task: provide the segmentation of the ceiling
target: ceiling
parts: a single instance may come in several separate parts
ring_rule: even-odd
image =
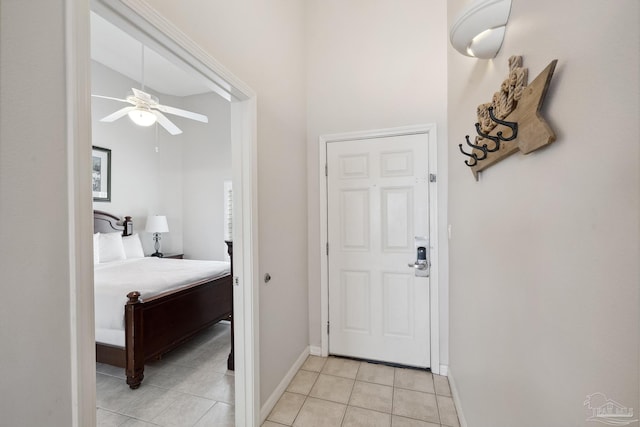
[[[91,58],[96,61],[140,83],[142,79],[142,43],[95,13],[91,11]],[[204,83],[198,81],[181,69],[148,47],[144,47],[144,86],[160,93],[177,96],[186,96],[212,92]],[[100,94],[114,96],[119,94]]]

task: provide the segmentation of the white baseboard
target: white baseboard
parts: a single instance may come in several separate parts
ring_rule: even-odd
[[[322,356],[322,348],[319,346],[310,346],[309,349],[309,354],[315,356]]]
[[[458,391],[456,383],[452,372],[450,368],[448,368],[448,379],[453,399],[456,409],[460,425],[460,427],[468,427],[466,420],[463,413]]]
[[[305,348],[298,358],[294,363],[285,376],[273,392],[265,402],[260,411],[260,424],[264,423],[269,414],[285,391],[291,381],[297,372],[304,363],[310,353],[310,347],[305,347]]]
[[[440,365],[440,368],[439,375],[446,376],[448,376],[448,366],[446,365]]]

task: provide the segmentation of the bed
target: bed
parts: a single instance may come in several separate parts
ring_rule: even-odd
[[[231,320],[231,350],[227,363],[230,370],[234,369],[232,263],[209,261],[198,261],[147,257],[96,264],[94,277],[96,306],[96,361],[125,368],[127,384],[133,389],[139,388],[144,376],[144,365],[146,361],[160,358],[164,354],[177,347],[202,330],[222,320]],[[94,215],[94,233],[121,233],[124,239],[133,235],[133,225],[131,217],[120,218],[106,212],[95,210]],[[173,270],[177,270],[178,281],[172,284],[169,276],[174,275]],[[227,242],[228,252],[232,258],[232,242]]]

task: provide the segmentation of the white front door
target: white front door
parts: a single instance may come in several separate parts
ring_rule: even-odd
[[[414,267],[407,265],[416,261],[415,237],[429,238],[429,205],[428,134],[415,134],[327,143],[327,187],[329,324],[329,353],[333,354],[421,367],[430,367],[430,320],[429,277],[417,277]],[[429,255],[429,244],[425,247]]]

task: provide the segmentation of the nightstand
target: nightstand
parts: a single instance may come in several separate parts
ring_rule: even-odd
[[[163,258],[168,259],[183,259],[184,254],[180,253],[181,254],[165,254]]]

